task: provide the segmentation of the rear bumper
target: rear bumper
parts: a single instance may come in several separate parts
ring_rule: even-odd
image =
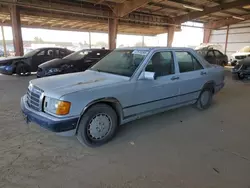
[[[27,122],[33,122],[37,124],[46,129],[50,130],[50,131],[59,133],[71,131],[75,129],[76,129],[77,124],[79,117],[65,118],[59,118],[46,114],[43,112],[34,111],[34,110],[30,108],[26,102],[26,94],[25,96],[21,98],[21,109],[24,115]]]

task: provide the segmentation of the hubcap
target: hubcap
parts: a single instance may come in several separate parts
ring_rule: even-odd
[[[106,114],[102,113],[96,115],[90,120],[87,132],[91,139],[96,140],[100,140],[105,138],[108,134],[112,126],[112,121],[110,116]]]
[[[208,91],[204,91],[201,96],[201,103],[203,106],[207,105],[210,99],[210,92]]]

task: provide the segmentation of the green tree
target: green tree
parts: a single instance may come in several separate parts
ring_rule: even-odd
[[[41,37],[36,36],[35,38],[34,36],[34,39],[35,43],[43,43],[44,42]]]

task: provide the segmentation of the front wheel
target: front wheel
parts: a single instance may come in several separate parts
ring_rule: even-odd
[[[29,65],[27,65],[23,63],[18,63],[17,67],[16,68],[16,73],[20,76],[27,76],[31,74]]]
[[[116,112],[109,106],[105,104],[98,104],[91,107],[90,108],[81,118],[77,132],[77,137],[80,142],[81,143],[90,147],[96,147],[104,144],[113,138],[116,132],[118,125],[118,118]]]
[[[213,93],[211,89],[209,88],[207,89],[202,90],[198,99],[196,103],[196,107],[201,110],[203,110],[209,108],[212,102]]]
[[[243,80],[245,77],[245,75],[241,72],[239,72],[238,75],[239,80]]]

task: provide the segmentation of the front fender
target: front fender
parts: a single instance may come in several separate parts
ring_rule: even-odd
[[[123,117],[123,112],[121,104],[116,98],[112,97],[107,97],[98,99],[95,100],[90,102],[85,106],[80,115],[80,117],[78,121],[77,126],[76,132],[77,132],[81,119],[83,116],[87,111],[90,107],[98,103],[105,103],[111,106],[116,112],[119,119],[119,124],[122,121],[124,116]]]

